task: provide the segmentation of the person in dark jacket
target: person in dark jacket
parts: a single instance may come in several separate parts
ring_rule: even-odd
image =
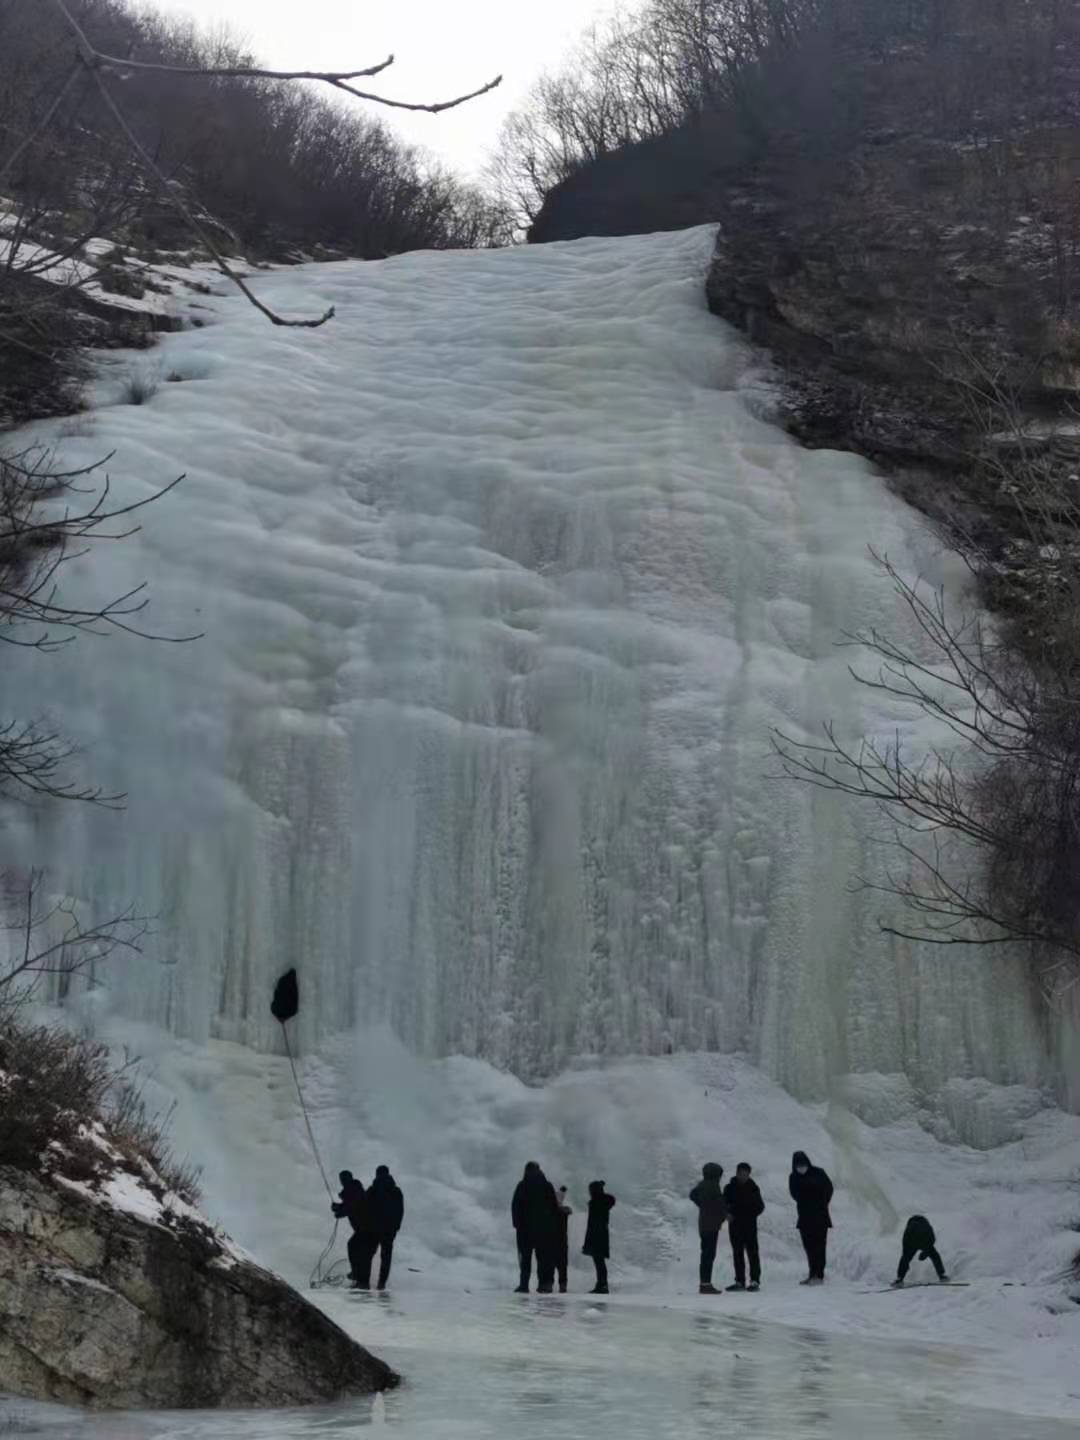
[[[728,1289],[733,1292],[746,1290],[746,1262],[749,1261],[750,1291],[758,1291],[760,1284],[760,1261],[757,1226],[758,1217],[763,1213],[764,1203],[759,1189],[753,1179],[751,1166],[744,1161],[737,1165],[735,1177],[724,1189],[723,1194],[729,1217],[729,1238],[732,1250],[735,1281]]]
[[[920,1260],[931,1260],[940,1282],[947,1283],[948,1277],[943,1262],[936,1248],[936,1238],[932,1226],[925,1216],[915,1215],[909,1218],[902,1237],[902,1254],[894,1287],[903,1287],[912,1259],[917,1255]]]
[[[824,1283],[828,1231],[832,1225],[829,1208],[834,1191],[830,1178],[823,1169],[812,1164],[805,1152],[797,1151],[792,1156],[792,1169],[789,1179],[789,1192],[797,1207],[797,1222],[808,1263],[808,1276],[801,1284],[816,1285]]]
[[[703,1178],[690,1193],[689,1198],[698,1208],[699,1216],[698,1224],[701,1247],[699,1273],[699,1293],[704,1294],[719,1294],[711,1282],[720,1232],[727,1218],[728,1212],[721,1184],[723,1169],[721,1165],[711,1162],[703,1166]]]
[[[556,1191],[536,1161],[526,1163],[522,1180],[517,1184],[512,1201],[512,1220],[516,1235],[520,1266],[520,1278],[516,1293],[529,1293],[534,1254],[536,1258],[538,1278],[538,1293],[551,1294],[553,1287],[555,1259],[560,1221]]]
[[[559,1226],[556,1239],[555,1268],[560,1293],[566,1293],[568,1282],[569,1232],[569,1219],[573,1212],[568,1200],[567,1186],[560,1186],[557,1191],[557,1197],[559,1216]]]
[[[338,1202],[332,1202],[332,1212],[337,1217],[347,1219],[352,1229],[347,1245],[350,1268],[350,1278],[355,1288],[369,1288],[371,1263],[375,1247],[372,1237],[366,1192],[361,1182],[355,1179],[350,1171],[344,1170],[338,1173],[341,1183],[340,1198]]]
[[[404,1210],[403,1195],[386,1165],[380,1165],[367,1192],[368,1213],[373,1240],[372,1255],[379,1250],[380,1264],[377,1285],[381,1291],[386,1288],[391,1268],[394,1242],[403,1222]]]
[[[607,1264],[610,1254],[610,1213],[616,1203],[616,1199],[605,1192],[605,1182],[601,1180],[590,1181],[586,1234],[582,1252],[593,1259],[596,1275],[596,1282],[591,1294],[609,1294]]]

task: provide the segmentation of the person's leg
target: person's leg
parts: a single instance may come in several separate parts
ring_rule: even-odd
[[[537,1249],[538,1290],[548,1293],[553,1289],[554,1281],[554,1250],[550,1242],[546,1242]]]
[[[378,1289],[386,1288],[391,1269],[393,1253],[394,1239],[392,1235],[382,1236],[380,1243],[380,1263],[378,1279]]]
[[[946,1271],[940,1255],[935,1246],[930,1246],[924,1253],[924,1257],[930,1260],[933,1265],[939,1281],[946,1279]]]
[[[560,1292],[566,1292],[568,1282],[568,1246],[565,1241],[561,1241],[559,1246],[556,1263],[557,1276]]]
[[[916,1252],[916,1248],[903,1245],[902,1254],[899,1264],[897,1274],[897,1279],[903,1281],[908,1273],[912,1260]]]
[[[731,1246],[735,1283],[741,1286],[746,1284],[745,1263],[745,1257],[746,1249],[744,1236],[740,1230],[732,1227],[729,1230],[729,1238]]]
[[[605,1258],[601,1257],[594,1257],[594,1263],[596,1274],[596,1289],[602,1291],[607,1291],[608,1287],[608,1279],[607,1262]]]
[[[349,1235],[347,1243],[347,1250],[349,1265],[349,1277],[353,1284],[358,1283],[361,1262],[360,1253],[360,1238],[355,1232]]]
[[[702,1285],[707,1285],[712,1283],[713,1268],[715,1261],[719,1236],[717,1232],[712,1232],[701,1236],[701,1252],[699,1272],[699,1280]]]
[[[749,1278],[752,1285],[760,1284],[761,1273],[758,1237],[756,1223],[746,1231],[744,1238],[746,1252],[749,1263]]]
[[[356,1276],[359,1288],[370,1288],[372,1262],[378,1242],[376,1237],[368,1235],[359,1235],[358,1240],[358,1262]]]
[[[827,1258],[828,1227],[823,1225],[819,1229],[816,1246],[816,1278],[824,1281]]]
[[[519,1288],[527,1292],[529,1290],[531,1281],[533,1248],[525,1238],[519,1238],[518,1246],[519,1260]]]
[[[813,1233],[810,1227],[806,1225],[800,1225],[799,1231],[807,1261],[808,1271],[807,1279],[812,1279],[814,1275],[814,1248]]]

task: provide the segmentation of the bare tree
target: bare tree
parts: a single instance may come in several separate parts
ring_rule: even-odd
[[[0,928],[9,938],[6,960],[0,961],[0,1004],[8,1012],[33,997],[43,979],[51,979],[62,995],[73,976],[92,974],[96,966],[118,952],[141,953],[142,943],[150,932],[150,919],[131,908],[102,921],[84,924],[73,901],[43,898],[43,871],[32,869],[23,886],[17,914]],[[15,906],[9,898],[5,908],[10,915]]]
[[[104,468],[111,456],[75,470],[60,470],[48,450],[38,447],[0,458],[0,643],[47,653],[67,644],[81,634],[100,635],[112,630],[180,644],[198,636],[166,637],[144,629],[139,619],[148,603],[145,583],[105,602],[88,607],[73,606],[60,595],[57,581],[62,567],[97,543],[123,540],[137,531],[139,512],[181,483],[182,475],[148,498],[122,505],[111,504],[109,478]],[[0,794],[85,800],[118,808],[124,797],[73,781],[65,772],[75,750],[52,727],[33,721],[9,721],[0,727]]]
[[[273,324],[316,329],[332,317],[333,309],[311,319],[288,319],[275,313],[256,296],[241,274],[233,267],[178,186],[172,182],[132,124],[108,79],[143,74],[188,81],[292,82],[301,81],[319,82],[338,92],[392,109],[441,113],[484,95],[501,83],[501,75],[468,92],[449,99],[431,102],[402,100],[358,87],[357,81],[378,75],[394,63],[392,55],[370,66],[341,71],[271,70],[249,64],[198,64],[189,66],[110,54],[93,43],[68,0],[50,0],[76,47],[75,61],[64,74],[55,95],[32,128],[0,162],[0,182],[54,122],[67,95],[81,75],[85,76],[103,110],[147,177],[220,270]]]

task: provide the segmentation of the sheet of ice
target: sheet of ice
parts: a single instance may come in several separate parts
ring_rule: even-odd
[[[0,1401],[0,1422],[7,1437],[62,1435],[90,1440],[346,1440],[379,1425],[406,1440],[665,1440],[737,1440],[1001,1440],[1065,1440],[1076,1435],[1075,1422],[1021,1416],[964,1405],[962,1398],[981,1372],[978,1358],[958,1348],[838,1337],[811,1328],[771,1326],[731,1301],[659,1308],[622,1303],[435,1295],[333,1302],[331,1313],[411,1377],[405,1387],[384,1397],[306,1411],[80,1415],[48,1407]]]
[[[193,645],[155,646],[126,637],[83,643],[54,662],[13,654],[1,682],[85,745],[88,773],[132,797],[124,816],[67,809],[33,829],[24,816],[0,835],[0,861],[47,861],[63,890],[108,912],[132,902],[161,919],[146,961],[99,975],[120,1011],[194,1037],[276,1043],[267,1003],[273,978],[289,964],[301,969],[300,1043],[383,1019],[419,1054],[475,1054],[526,1077],[552,1074],[576,1055],[742,1050],[801,1096],[824,1097],[840,1075],[869,1070],[906,1075],[923,1098],[957,1075],[1037,1087],[1055,1079],[1047,1019],[1009,956],[929,952],[878,933],[879,900],[852,891],[852,876],[881,862],[850,805],[768,778],[770,727],[807,735],[832,717],[845,735],[899,730],[919,743],[916,720],[852,683],[838,638],[856,625],[902,626],[896,599],[868,560],[872,541],[908,571],[948,577],[949,568],[917,521],[855,457],[801,450],[746,403],[747,351],[704,307],[702,277],[712,236],[705,231],[485,253],[411,255],[380,263],[315,265],[258,277],[259,293],[281,312],[310,316],[334,304],[338,318],[318,331],[275,329],[236,296],[213,300],[219,324],[166,338],[157,356],[169,383],[141,406],[107,404],[63,451],[73,465],[114,450],[113,495],[136,499],[185,471],[181,488],[145,516],[142,534],[66,572],[74,594],[112,596],[149,577],[157,632],[206,635]],[[99,399],[121,395],[106,377]]]

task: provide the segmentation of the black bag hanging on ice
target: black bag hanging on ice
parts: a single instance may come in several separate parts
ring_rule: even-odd
[[[283,1025],[298,1014],[299,1000],[297,975],[295,968],[290,968],[278,980],[275,986],[270,1008],[274,1017]]]

